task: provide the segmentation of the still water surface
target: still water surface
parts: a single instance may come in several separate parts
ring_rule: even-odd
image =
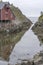
[[[15,46],[10,56],[10,58],[9,62],[4,61],[0,61],[0,65],[8,65],[8,63],[13,64],[14,65],[14,64],[22,62],[22,60],[28,60],[33,58],[36,53],[37,55],[38,51],[39,53],[41,49],[42,51],[42,47],[40,45],[40,41],[39,40],[32,30],[31,30],[37,19],[38,18],[33,19],[35,18],[29,18],[31,19],[33,23],[29,30],[25,33],[21,39]]]
[[[21,62],[23,60],[28,60],[32,58],[33,58],[33,56],[39,52],[40,52],[41,49],[42,51],[42,47],[40,46],[40,42],[36,35],[34,33],[31,29],[34,25],[35,23],[34,21],[33,23],[29,30],[25,33],[21,39],[15,46],[10,56],[10,61],[9,62],[13,64],[15,64]]]

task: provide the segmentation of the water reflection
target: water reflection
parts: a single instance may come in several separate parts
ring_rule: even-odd
[[[18,62],[22,62],[20,61],[24,59],[26,60],[27,59],[28,60],[32,58],[33,58],[33,56],[39,52],[40,52],[41,49],[42,51],[42,46],[41,48],[40,43],[37,37],[31,29],[32,27],[35,23],[33,24],[32,25],[30,28],[24,35],[21,39],[15,46],[13,50],[11,55],[10,56],[10,63],[14,63],[12,64],[16,63],[15,64]]]

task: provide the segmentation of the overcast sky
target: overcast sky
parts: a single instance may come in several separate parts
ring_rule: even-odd
[[[35,17],[40,15],[40,12],[43,11],[43,0],[2,0],[5,1],[9,1],[9,2],[14,4],[15,6],[20,8],[20,9],[23,13],[24,14],[28,17],[34,16],[32,17],[36,16]]]

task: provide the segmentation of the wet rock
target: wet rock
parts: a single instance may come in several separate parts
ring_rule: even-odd
[[[35,64],[38,65],[43,65],[43,51],[41,51],[38,56],[39,57],[35,60]]]

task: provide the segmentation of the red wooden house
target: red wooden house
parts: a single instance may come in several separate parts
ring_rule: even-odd
[[[10,8],[10,4],[7,2],[0,2],[0,21],[11,20],[15,20],[15,17]]]

